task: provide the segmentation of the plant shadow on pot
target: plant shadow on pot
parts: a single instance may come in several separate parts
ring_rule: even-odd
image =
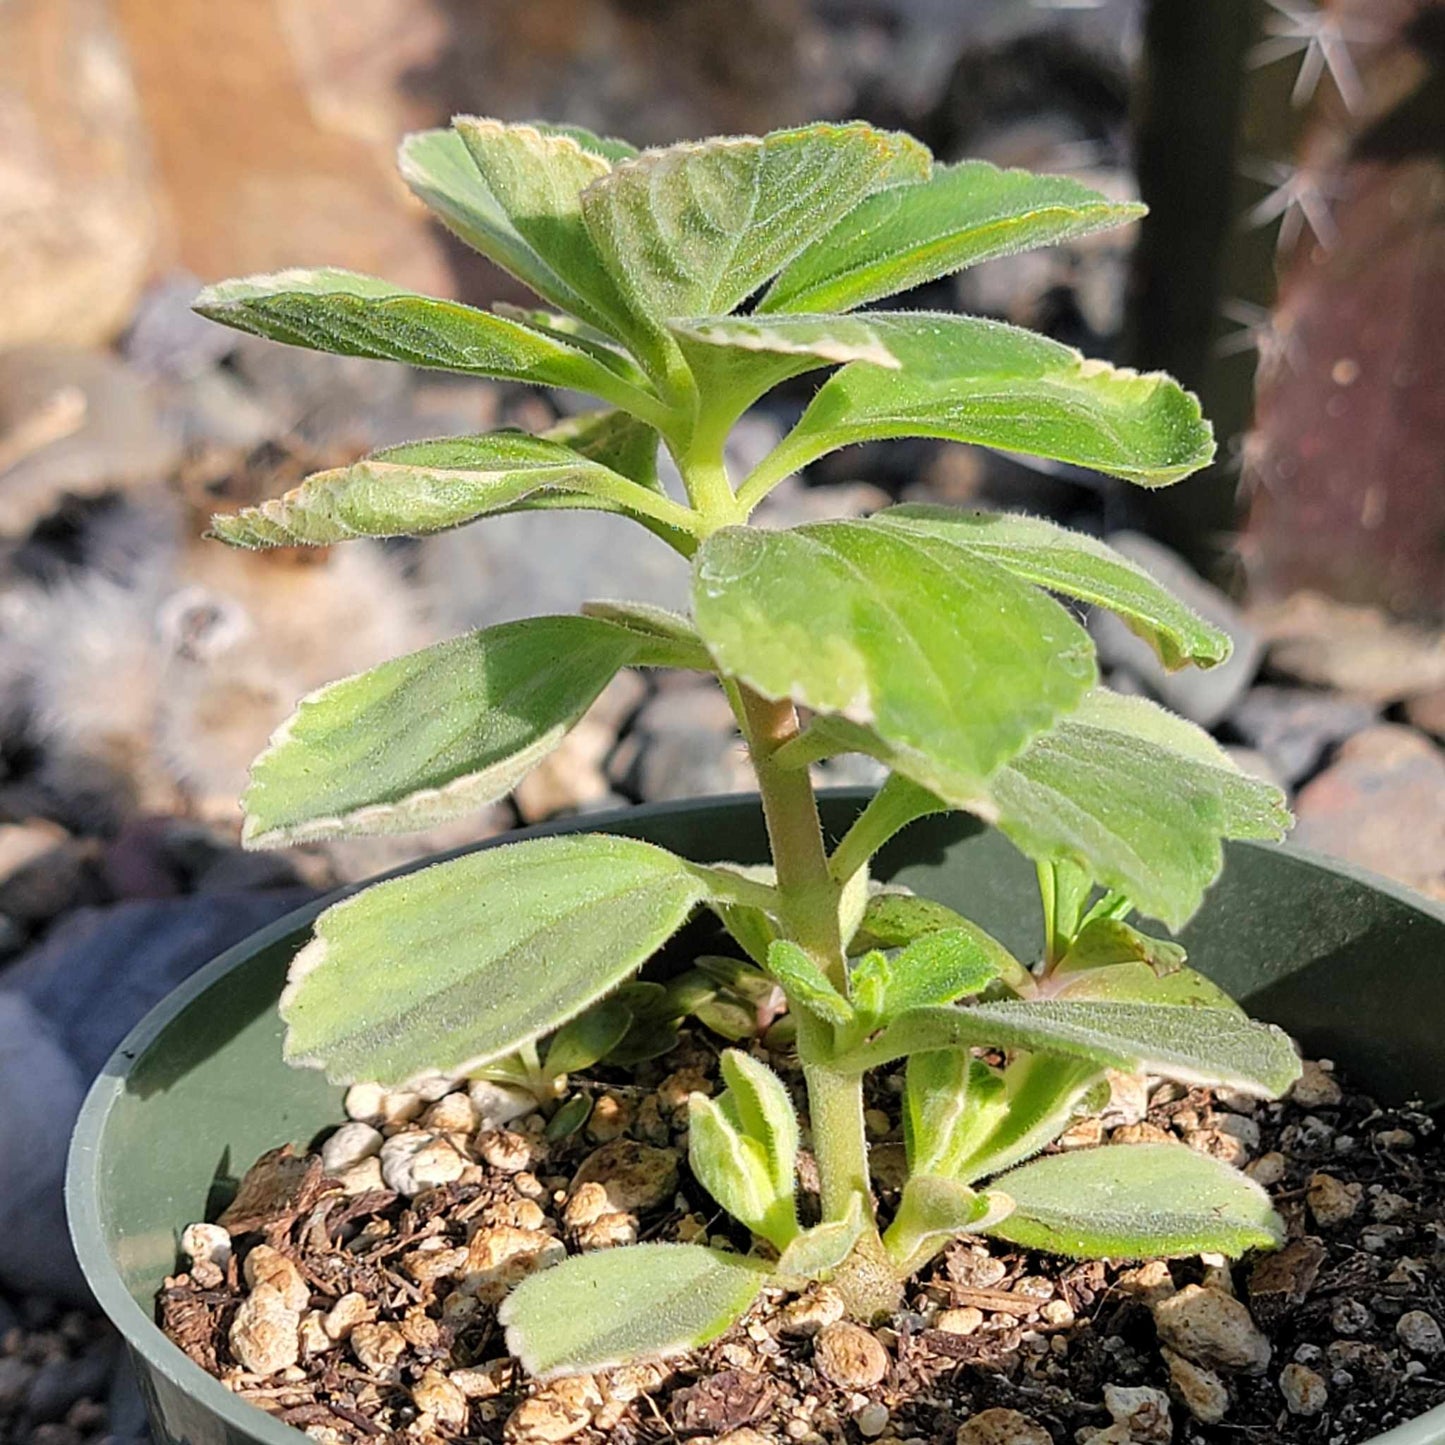
[[[179,1232],[217,1204],[249,1161],[285,1142],[304,1144],[341,1117],[340,1091],[316,1072],[285,1067],[275,1006],[290,959],[306,939],[311,921],[331,899],[310,904],[218,958],[156,1008],[121,1045],[88,1096],[74,1138],[67,1189],[73,1236],[82,1266],[101,1305],[121,1330],[134,1356],[157,1440],[195,1445],[294,1444],[302,1435],[239,1400],[171,1344],[152,1321],[154,1293],[176,1266]],[[1226,873],[1182,938],[1195,965],[1237,996],[1251,1012],[1290,1029],[1311,1056],[1329,1056],[1388,1103],[1417,1098],[1433,1109],[1445,1099],[1445,1053],[1439,1049],[1438,1024],[1445,1015],[1445,909],[1394,886],[1284,846],[1228,844]],[[1033,867],[999,835],[958,814],[917,822],[880,853],[876,874],[964,912],[1024,957],[1037,954],[1041,935]],[[767,840],[755,798],[726,798],[656,806],[535,829],[519,836],[598,829],[652,841],[701,862],[761,860]],[[1444,1407],[1377,1439],[1399,1445],[1445,1441]],[[824,828],[838,837],[869,795],[849,789],[822,798]]]

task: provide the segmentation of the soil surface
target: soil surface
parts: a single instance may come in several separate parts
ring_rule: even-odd
[[[1120,1077],[1104,1115],[1080,1121],[1057,1147],[1113,1147],[1166,1135],[1244,1166],[1269,1189],[1290,1230],[1284,1250],[1228,1264],[1218,1257],[1128,1265],[1064,1261],[1001,1244],[957,1241],[911,1285],[905,1312],[871,1331],[847,1324],[826,1286],[802,1297],[767,1292],[750,1315],[717,1343],[682,1357],[537,1386],[506,1355],[495,1306],[518,1278],[571,1252],[647,1239],[677,1239],[745,1249],[748,1244],[686,1169],[686,1094],[715,1087],[714,1041],[685,1035],[679,1049],[622,1083],[581,1085],[594,1104],[588,1124],[563,1139],[547,1139],[541,1113],[501,1119],[520,1105],[486,1085],[432,1102],[357,1087],[347,1098],[354,1123],[308,1156],[281,1149],[260,1159],[208,1237],[187,1236],[196,1257],[160,1291],[157,1315],[170,1338],[243,1398],[330,1445],[395,1437],[420,1444],[466,1440],[624,1445],[730,1436],[732,1445],[898,1440],[909,1445],[1157,1445],[1248,1440],[1353,1445],[1445,1401],[1445,1193],[1439,1137],[1420,1112],[1384,1109],[1317,1063],[1282,1104]],[[878,1076],[868,1117],[881,1209],[893,1207],[903,1164],[895,1078]],[[816,1204],[803,1169],[803,1209]]]

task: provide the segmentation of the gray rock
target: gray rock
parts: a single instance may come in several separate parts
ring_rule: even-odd
[[[614,752],[610,764],[613,780],[634,789],[647,802],[750,790],[755,783],[727,700],[716,686],[688,681],[664,687],[639,711],[631,732]]]
[[[485,525],[459,529],[432,537],[421,544],[420,581],[442,600],[449,623],[457,628],[483,626],[538,614],[575,612],[585,600],[625,599],[645,602],[683,612],[688,609],[689,570],[685,561],[660,540],[627,518],[601,513],[545,511],[493,517]]]
[[[1328,750],[1373,724],[1379,715],[1376,707],[1362,699],[1308,689],[1266,684],[1252,687],[1230,714],[1231,723],[1246,742],[1265,757],[1285,783],[1295,785],[1315,769]]]
[[[1436,896],[1445,896],[1445,751],[1423,735],[1398,724],[1379,724],[1357,734],[1344,744],[1334,762],[1301,790],[1295,805],[1297,820],[1293,841],[1368,868]]]
[[[163,481],[178,457],[178,439],[163,422],[147,384],[118,361],[103,354],[27,345],[0,355],[0,436],[6,440],[0,459],[5,484],[0,490],[0,535],[20,536],[52,511],[66,494],[86,496]]]
[[[70,1132],[86,1087],[130,1028],[171,989],[220,952],[313,896],[303,889],[280,892],[190,897],[79,910],[54,929],[45,943],[6,968],[0,990],[0,1155],[6,1166],[0,1170],[0,1286],[84,1301],[86,1293],[70,1248],[62,1201],[63,1170]]]
[[[142,297],[121,345],[121,352],[134,371],[152,378],[185,378],[210,369],[236,346],[236,334],[196,313],[191,307],[202,285],[195,276],[182,271],[165,276],[152,285]]]
[[[26,1398],[26,1413],[34,1423],[42,1423],[60,1420],[78,1400],[102,1398],[105,1394],[115,1355],[115,1347],[112,1338],[101,1337],[76,1358],[59,1358],[42,1364],[32,1379]]]
[[[1207,620],[1230,635],[1235,647],[1229,660],[1207,671],[1190,666],[1173,673],[1166,671],[1149,646],[1103,609],[1094,610],[1088,624],[1102,661],[1107,667],[1128,669],[1160,701],[1204,727],[1212,727],[1228,714],[1253,681],[1264,653],[1260,637],[1227,596],[1201,578],[1172,551],[1142,534],[1122,531],[1107,538],[1111,546],[1144,569]]]

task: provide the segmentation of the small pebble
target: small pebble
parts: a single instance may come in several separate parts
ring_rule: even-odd
[[[1279,1384],[1288,1410],[1293,1415],[1311,1417],[1319,1414],[1328,1402],[1328,1386],[1324,1377],[1302,1364],[1293,1362],[1286,1365],[1281,1373]]]
[[[254,1290],[266,1284],[276,1289],[290,1309],[299,1314],[309,1306],[311,1291],[294,1262],[269,1245],[262,1244],[254,1247],[244,1261],[243,1273],[246,1283]]]
[[[975,1415],[958,1427],[954,1445],[1053,1445],[1052,1438],[1046,1429],[1035,1420],[1015,1410],[1002,1408],[992,1408]]]
[[[1363,1186],[1354,1180],[1347,1183],[1328,1173],[1317,1171],[1309,1177],[1306,1190],[1306,1201],[1317,1224],[1324,1228],[1330,1228],[1343,1223],[1352,1218],[1359,1208],[1363,1198]]]
[[[845,1389],[867,1389],[879,1383],[886,1375],[889,1363],[887,1353],[872,1332],[847,1320],[838,1320],[823,1327],[818,1334],[814,1350],[815,1363],[820,1372],[833,1383]]]
[[[1201,1365],[1250,1374],[1261,1374],[1268,1365],[1271,1347],[1242,1302],[1215,1288],[1190,1285],[1153,1306],[1154,1319],[1163,1344]]]
[[[351,1086],[346,1093],[344,1105],[348,1118],[380,1128],[396,1128],[418,1119],[427,1102],[418,1094],[407,1091],[389,1091],[375,1083],[359,1083]]]
[[[525,1089],[484,1079],[471,1081],[468,1090],[468,1096],[477,1117],[477,1127],[484,1130],[500,1129],[538,1111],[537,1099]]]
[[[445,1095],[427,1110],[422,1119],[424,1127],[436,1133],[468,1135],[478,1127],[477,1112],[468,1094],[458,1092]]]
[[[1392,1152],[1408,1152],[1414,1148],[1417,1142],[1415,1134],[1405,1129],[1387,1129],[1374,1134],[1374,1142],[1381,1149]]]
[[[888,1408],[880,1403],[873,1402],[866,1405],[855,1414],[853,1419],[860,1433],[866,1438],[875,1438],[883,1433],[889,1423],[890,1415]]]
[[[1162,1354],[1170,1374],[1170,1382],[1176,1396],[1195,1419],[1207,1424],[1219,1424],[1228,1412],[1230,1401],[1228,1390],[1220,1376],[1212,1370],[1196,1363],[1165,1347]]]
[[[428,1367],[412,1391],[413,1402],[418,1409],[431,1415],[437,1424],[450,1431],[461,1431],[466,1424],[468,1412],[467,1398],[461,1389],[436,1367]]]
[[[296,1364],[300,1356],[300,1313],[288,1305],[281,1291],[274,1286],[263,1283],[253,1290],[239,1306],[229,1331],[229,1342],[233,1353],[244,1369],[258,1376],[269,1376]]]
[[[1339,1335],[1354,1336],[1370,1331],[1374,1323],[1374,1314],[1364,1302],[1349,1295],[1344,1295],[1337,1299],[1332,1306],[1330,1318],[1333,1330]]]
[[[1337,1106],[1343,1099],[1342,1090],[1331,1074],[1316,1061],[1304,1060],[1301,1065],[1301,1074],[1289,1091],[1289,1099],[1306,1109]]]
[[[481,1157],[488,1165],[502,1173],[515,1174],[530,1170],[537,1161],[537,1144],[525,1134],[505,1128],[480,1134],[477,1143],[477,1150]]]
[[[335,1177],[363,1161],[380,1153],[384,1140],[380,1131],[368,1123],[354,1120],[339,1127],[322,1145],[321,1154],[323,1166],[328,1176]]]
[[[935,1328],[946,1333],[964,1336],[971,1335],[980,1328],[984,1320],[982,1311],[972,1306],[940,1310],[933,1323]]]
[[[466,1167],[467,1161],[448,1139],[424,1131],[416,1130],[394,1135],[382,1146],[380,1157],[382,1174],[387,1186],[403,1196],[412,1197],[426,1190],[458,1179]]]
[[[1246,1174],[1257,1183],[1266,1188],[1279,1184],[1285,1177],[1287,1166],[1286,1156],[1277,1151],[1269,1151],[1251,1162],[1245,1169]]]
[[[1103,1392],[1104,1404],[1115,1424],[1125,1427],[1126,1438],[1141,1445],[1169,1445],[1174,1433],[1168,1397],[1163,1391],[1149,1386],[1130,1387],[1116,1384],[1105,1384]]]
[[[1396,1327],[1396,1334],[1402,1344],[1414,1354],[1433,1357],[1445,1352],[1445,1336],[1438,1321],[1430,1314],[1422,1310],[1411,1310],[1400,1317]]]

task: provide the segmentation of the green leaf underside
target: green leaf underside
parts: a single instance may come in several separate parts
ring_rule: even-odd
[[[1191,968],[1183,966],[1161,977],[1148,963],[1136,962],[1102,966],[1064,975],[1055,997],[1082,1000],[1107,1000],[1240,1010],[1234,1000],[1210,979]]]
[[[1025,1053],[1010,1060],[1003,1074],[1005,1093],[996,1118],[990,1109],[986,1128],[959,1139],[949,1158],[950,1172],[966,1182],[978,1180],[1027,1159],[1054,1141],[1077,1114],[1090,1090],[1104,1075],[1098,1064],[1062,1055]]]
[[[863,1226],[861,1196],[855,1194],[850,1197],[847,1218],[817,1225],[795,1237],[780,1254],[775,1273],[781,1277],[813,1280],[826,1277],[845,1260],[862,1232]]]
[[[1064,1054],[1099,1065],[1129,1071],[1144,1070],[1183,1082],[1225,1086],[1267,1097],[1281,1095],[1299,1073],[1298,1059],[1287,1037],[1277,1029],[1247,1019],[1235,1010],[1128,1002],[1047,1000],[989,1002],[966,1008],[931,1008],[912,1011],[884,1029],[875,1042],[859,1049],[844,1061],[851,1070],[874,1067],[910,1053],[953,1047],[995,1047]]]
[[[1000,1176],[994,1186],[1014,1199],[1014,1211],[986,1231],[1022,1246],[1077,1257],[1119,1259],[1188,1255],[1211,1250],[1236,1257],[1252,1247],[1277,1247],[1283,1240],[1283,1226],[1263,1189],[1236,1170],[1178,1143],[1109,1146],[1049,1156]]]
[[[1143,699],[1123,697],[1098,688],[1073,714],[1035,741],[991,781],[989,791],[998,826],[1032,859],[1082,861],[1099,884],[1124,891],[1141,911],[1177,929],[1193,914],[1223,865],[1221,838],[1279,838],[1290,822],[1281,793],[1271,785],[1245,775],[1203,731]]]
[[[337,269],[296,269],[224,282],[204,289],[193,306],[200,314],[248,333],[316,350],[589,392],[611,400],[631,396],[636,390],[607,367],[571,344],[507,319],[453,302],[405,292],[387,281]]]
[[[520,620],[452,639],[326,686],[304,700],[254,763],[242,804],[245,813],[244,840],[249,847],[279,846],[358,833],[407,832],[432,825],[503,797],[543,756],[552,751],[623,666],[672,659],[671,645],[597,619],[557,615]]]
[[[1069,178],[1000,169],[980,160],[935,167],[932,178],[919,184],[893,188],[864,200],[779,274],[758,306],[760,313],[842,311],[899,292],[991,258],[1069,240],[1134,220],[1146,209],[1135,203],[1117,203]]]
[[[727,527],[708,538],[694,561],[693,601],[694,623],[720,669],[771,698],[789,697],[823,714],[836,714],[865,727],[910,763],[899,770],[945,797],[974,797],[988,775],[1081,698],[1095,678],[1094,656],[1086,634],[1062,606],[994,563],[943,543],[857,522],[825,522],[778,533]]]
[[[658,434],[652,427],[625,412],[613,409],[581,413],[564,418],[543,433],[545,439],[559,444],[651,491],[663,492],[657,471]]]
[[[323,1067],[333,1081],[375,1080],[392,1085],[437,1070],[456,1073],[508,1053],[558,1027],[623,981],[676,930],[707,891],[700,872],[672,854],[642,842],[603,835],[533,839],[478,852],[375,885],[325,911],[315,924],[315,937],[295,958],[280,1010],[287,1024],[286,1057],[293,1064]]]
[[[845,1027],[853,1022],[853,1010],[850,1004],[802,949],[789,940],[776,940],[766,952],[766,965],[769,972],[782,986],[792,1005],[803,1009],[835,1027]]]
[[[765,1064],[740,1050],[724,1050],[721,1060],[722,1074],[736,1115],[749,1136],[759,1141],[765,1149],[773,1184],[778,1193],[791,1198],[795,1185],[796,1158],[800,1142],[799,1123],[789,1094],[781,1079]]]
[[[874,189],[926,177],[931,163],[926,149],[907,137],[855,123],[814,125],[759,137],[721,138],[645,152],[592,183],[581,196],[582,213],[599,254],[627,288],[638,310],[657,321],[728,313]]]
[[[603,1000],[563,1025],[553,1037],[548,1046],[543,1067],[548,1077],[557,1078],[589,1068],[608,1055],[625,1037],[633,1022],[633,1012],[621,998],[614,996]]]
[[[991,950],[975,936],[972,930],[952,929],[926,935],[913,941],[892,961],[886,986],[884,1012],[890,1018],[913,1008],[951,1003],[963,997],[980,993],[999,976],[999,966]]]
[[[777,316],[773,317],[721,316],[671,321],[668,328],[681,338],[699,347],[722,348],[751,353],[773,353],[799,358],[809,365],[819,366],[860,361],[895,370],[901,365],[868,322],[867,316]]]
[[[501,431],[482,435],[421,441],[388,448],[352,465],[315,473],[283,496],[212,521],[212,533],[230,544],[250,548],[304,545],[329,545],[357,537],[421,536],[443,531],[516,507],[540,492],[576,496],[585,507],[588,494],[602,488],[611,496],[629,479],[559,443],[518,431]]]
[[[1103,543],[1040,518],[1014,514],[988,513],[928,505],[903,505],[875,515],[874,522],[945,539],[991,559],[1024,580],[1073,599],[1110,610],[1154,648],[1167,668],[1177,668],[1187,663],[1208,667],[1226,660],[1231,646],[1229,637],[1180,602],[1145,571]]]
[[[752,1304],[769,1278],[768,1266],[756,1260],[684,1244],[645,1244],[578,1255],[524,1280],[503,1302],[498,1316],[505,1327],[508,1349],[535,1378],[592,1370],[643,1358],[666,1357],[706,1343],[724,1333]]]
[[[399,166],[405,183],[463,242],[485,255],[548,302],[610,334],[617,335],[627,310],[611,278],[604,275],[576,211],[581,187],[610,169],[611,159],[595,139],[547,126],[499,127],[495,149],[511,151],[510,184],[501,196],[480,168],[461,129],[433,130],[407,136],[399,150]],[[570,174],[577,182],[569,192],[549,194],[552,185],[564,186]],[[487,139],[473,131],[473,142],[484,147]],[[555,213],[570,202],[571,215]],[[473,127],[488,123],[461,118]]]
[[[969,1083],[975,1060],[966,1049],[947,1049],[914,1053],[907,1059],[902,1120],[906,1155],[910,1175],[951,1174],[950,1149],[954,1136],[967,1118],[969,1109]]]
[[[1178,930],[1189,920],[1223,865],[1223,838],[1279,839],[1290,823],[1282,794],[1271,785],[1244,774],[1206,733],[1147,700],[1120,696],[1098,687],[1077,708],[996,771],[983,788],[949,775],[932,760],[880,736],[880,730],[825,716],[814,721],[803,738],[813,758],[850,750],[872,754],[953,806],[974,811],[998,826],[1025,854],[1038,861],[1076,863],[1103,886],[1121,890],[1143,912]]]
[[[645,603],[602,601],[582,603],[581,611],[584,616],[601,620],[623,628],[654,644],[659,654],[670,655],[669,667],[711,670],[711,660],[696,633],[687,619],[666,609]]]
[[[1202,419],[1198,400],[1166,375],[1114,368],[1047,338],[1002,323],[942,313],[871,313],[868,323],[903,368],[895,372],[867,362],[847,365],[824,384],[782,446],[780,460],[796,469],[826,453],[862,441],[908,436],[936,437],[1034,455],[1100,471],[1146,487],[1168,485],[1206,464],[1214,454],[1212,432]]]
[[[583,220],[581,198],[588,186],[611,173],[611,160],[564,132],[503,123],[489,118],[462,116],[453,119],[453,129],[461,138],[485,184],[515,231],[552,271],[561,275],[585,303],[578,316],[596,320],[605,332],[646,342],[647,328],[622,293],[615,273],[600,255]]]
[[[976,1232],[993,1218],[1002,1202],[990,1196],[976,1193],[955,1180],[922,1174],[909,1178],[905,1185],[898,1211],[885,1237],[888,1252],[901,1272],[913,1272],[950,1240],[963,1232]]]

